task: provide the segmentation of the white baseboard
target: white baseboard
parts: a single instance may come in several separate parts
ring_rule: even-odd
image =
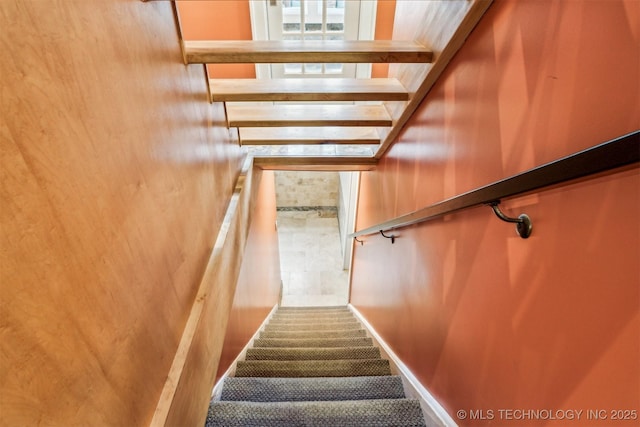
[[[363,325],[368,332],[374,342],[380,349],[383,356],[389,359],[392,372],[398,375],[402,378],[403,383],[407,397],[414,398],[419,401],[425,415],[429,417],[443,427],[458,427],[456,423],[453,419],[431,394],[418,380],[392,350],[363,316],[351,303],[347,305],[353,313]]]
[[[264,326],[268,323],[279,306],[277,303],[269,313],[240,353],[234,360],[229,367],[216,383],[212,389],[211,398],[213,400],[220,400],[224,379],[235,374],[237,362],[244,360],[248,349],[253,345],[253,341],[257,339]]]

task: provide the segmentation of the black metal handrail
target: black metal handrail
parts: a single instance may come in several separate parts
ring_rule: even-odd
[[[355,232],[348,236],[353,237],[379,233],[396,229],[437,218],[464,209],[481,205],[489,205],[496,208],[501,199],[526,193],[546,187],[563,183],[640,162],[640,129],[631,133],[548,163],[499,181],[487,185],[378,224]],[[521,218],[509,218],[503,215],[510,222],[518,222],[519,229],[528,229],[531,233],[531,224],[525,225],[519,225],[525,221]]]

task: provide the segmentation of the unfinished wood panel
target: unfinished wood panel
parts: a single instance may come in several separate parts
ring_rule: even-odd
[[[250,159],[245,164],[243,172],[238,179],[209,259],[178,348],[150,426],[204,425],[211,391],[213,387],[223,346],[224,338],[241,265],[262,171],[252,167]]]
[[[241,101],[397,101],[408,100],[408,93],[397,79],[377,78],[373,79],[337,78],[290,78],[285,79],[210,79],[209,84],[212,102]]]
[[[317,63],[337,62],[342,63],[426,63],[432,60],[432,52],[419,43],[395,40],[355,41],[333,40],[277,41],[209,40],[207,41],[184,41],[184,58],[186,63],[294,63],[298,62]]]
[[[300,127],[339,126],[391,126],[391,120],[384,106],[380,105],[283,105],[267,106],[245,105],[227,105],[228,122],[230,127],[281,127],[296,126]]]
[[[393,142],[442,73],[491,4],[493,0],[453,0],[445,2],[397,2],[394,35],[395,39],[412,39],[424,44],[435,53],[433,64],[392,64],[389,68],[389,77],[396,77],[411,94],[411,100],[407,103],[385,103],[395,124],[391,129],[380,129],[382,143],[376,155],[379,159]]]
[[[362,127],[284,127],[262,128],[248,128],[239,128],[239,137],[241,145],[274,145],[297,144],[377,144],[380,142],[376,128]]]
[[[299,157],[291,156],[285,157],[255,157],[254,164],[258,167],[264,170],[288,170],[311,171],[363,171],[375,169],[378,160],[370,157],[343,157],[335,156],[331,157],[327,156],[301,156]]]
[[[202,68],[183,66],[170,2],[64,0],[55,3],[36,0],[0,1],[0,74],[4,79],[0,103],[0,221],[3,237],[0,246],[0,424],[10,426],[52,425],[65,426],[109,425],[124,426],[149,424],[175,353],[211,247],[233,187],[242,154],[225,127],[222,105],[209,105],[203,93]]]

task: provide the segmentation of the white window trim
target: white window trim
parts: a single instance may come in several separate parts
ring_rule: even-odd
[[[249,0],[252,35],[253,40],[269,40],[268,28],[267,7],[271,1],[282,1],[280,0]],[[377,0],[362,0],[360,9],[358,35],[358,40],[370,40],[374,38],[377,6]],[[271,67],[267,64],[256,64],[256,78],[260,79],[271,78]],[[369,78],[371,75],[371,64],[356,64],[356,78]]]

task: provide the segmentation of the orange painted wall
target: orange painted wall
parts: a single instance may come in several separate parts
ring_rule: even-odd
[[[534,234],[527,240],[519,239],[511,225],[499,221],[487,207],[474,208],[399,231],[395,245],[378,236],[367,236],[363,246],[356,245],[351,300],[459,425],[525,426],[529,425],[580,426],[604,424],[587,420],[536,422],[502,419],[499,409],[640,409],[640,225],[640,179],[637,167],[502,202],[505,212],[516,215],[524,211],[533,218]],[[495,2],[376,170],[362,174],[357,229],[363,228],[567,155],[640,128],[640,57],[638,53],[640,30],[640,3],[633,1],[600,1],[578,2],[528,0]],[[493,410],[493,420],[456,419],[457,410]],[[631,425],[608,420],[605,425]],[[396,26],[402,24],[402,16],[396,16]]]
[[[374,38],[376,40],[391,40],[393,35],[393,29],[395,14],[396,0],[378,0],[377,4],[376,15],[375,33]],[[371,76],[374,78],[386,78],[388,75],[389,64],[372,64],[372,71]]]
[[[222,0],[200,0],[196,1],[177,1],[183,33],[184,40],[252,40],[249,0],[236,0],[230,1]],[[255,66],[251,64],[219,64],[217,65],[207,65],[210,78],[255,78]]]
[[[0,74],[3,78],[0,99],[0,227],[0,426],[56,425],[61,426],[111,425],[116,426],[148,425],[154,412],[239,171],[242,154],[224,126],[223,105],[208,103],[202,68],[183,65],[170,2],[75,0],[55,2],[4,0],[0,2]]]
[[[278,239],[276,224],[276,208],[275,181],[273,171],[263,171],[255,208],[233,302],[217,376],[221,377],[245,346],[269,313],[279,301],[281,282]]]
[[[252,40],[249,0],[208,0],[188,1],[177,1],[185,41],[186,40]],[[396,0],[378,0],[376,16],[375,40],[390,40],[392,36]],[[215,78],[255,78],[255,66],[251,64],[220,64],[207,66],[210,77]],[[372,77],[387,77],[388,71],[388,64],[372,64]]]

